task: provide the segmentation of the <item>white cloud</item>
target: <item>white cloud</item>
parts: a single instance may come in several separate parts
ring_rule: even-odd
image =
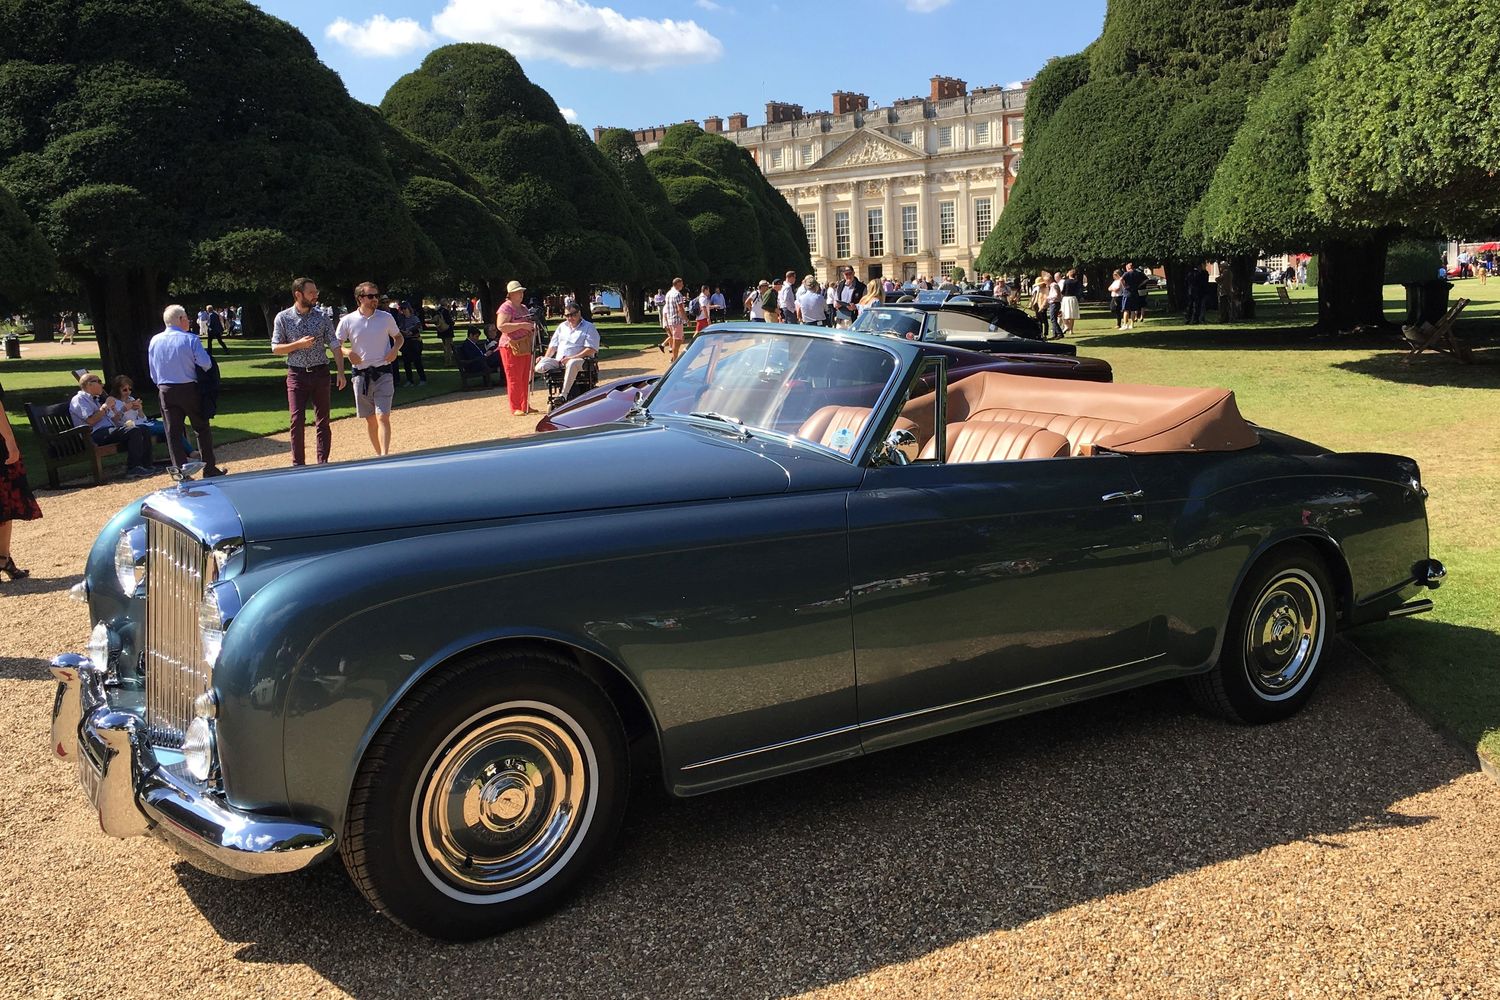
[[[725,10],[725,6],[712,0],[694,0],[694,5],[706,11],[717,12]]]
[[[905,5],[908,10],[917,13],[931,13],[949,4],[952,0],[905,0]]]
[[[431,35],[415,20],[408,18],[390,19],[378,13],[359,25],[339,17],[326,28],[327,37],[350,49],[354,54],[369,57],[388,57],[401,55],[430,46],[433,40]]]
[[[691,20],[628,18],[609,7],[596,7],[579,0],[452,0],[432,19],[433,32],[456,41],[486,42],[501,46],[519,58],[553,59],[574,67],[597,67],[627,71],[715,61],[723,55],[724,47],[717,38]]]
[[[566,121],[570,123],[576,123],[578,120],[578,114],[573,108],[567,107],[559,107],[560,112]]]

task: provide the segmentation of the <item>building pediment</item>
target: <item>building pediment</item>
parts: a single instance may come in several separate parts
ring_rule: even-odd
[[[840,167],[915,161],[924,159],[920,151],[893,138],[867,128],[862,128],[813,164],[809,169],[818,170]]]

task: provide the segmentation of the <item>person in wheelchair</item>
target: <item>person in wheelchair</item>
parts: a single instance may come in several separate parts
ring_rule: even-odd
[[[562,369],[564,373],[561,388],[561,399],[566,399],[587,359],[597,355],[600,341],[597,329],[591,322],[583,319],[576,303],[569,303],[566,308],[564,322],[558,325],[543,356],[536,362],[535,371],[540,375]]]

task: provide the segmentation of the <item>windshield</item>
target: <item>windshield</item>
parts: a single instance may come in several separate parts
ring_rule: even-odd
[[[914,340],[922,340],[923,313],[919,311],[887,308],[876,306],[867,308],[861,311],[852,328],[859,332],[895,337],[899,339]]]
[[[865,345],[815,337],[756,331],[726,331],[698,336],[660,382],[647,404],[652,415],[679,415],[721,425],[734,432],[754,435],[758,431],[799,439],[849,457],[897,368],[897,360],[882,350]]]

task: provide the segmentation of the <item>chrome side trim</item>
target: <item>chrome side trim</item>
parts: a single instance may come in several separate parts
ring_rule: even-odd
[[[811,742],[829,737],[857,731],[861,726],[855,724],[819,733],[706,760],[683,766],[680,770],[685,771],[721,764],[739,759]]]
[[[834,736],[871,729],[899,721],[1002,698],[1027,691],[1054,685],[1149,662],[1162,658],[1167,654],[1163,652],[1143,658],[986,695],[843,727],[684,765],[680,770],[687,771],[721,764],[765,753],[772,752]]]
[[[861,729],[873,728],[895,722],[1007,697],[1028,691],[1064,683],[1153,661],[1167,655],[1163,652],[1143,658],[1019,687],[1008,689],[1004,691],[886,717],[860,724]]]
[[[1387,618],[1395,618],[1428,612],[1433,609],[1434,605],[1433,601],[1429,599],[1420,599],[1397,608],[1387,613]]]

